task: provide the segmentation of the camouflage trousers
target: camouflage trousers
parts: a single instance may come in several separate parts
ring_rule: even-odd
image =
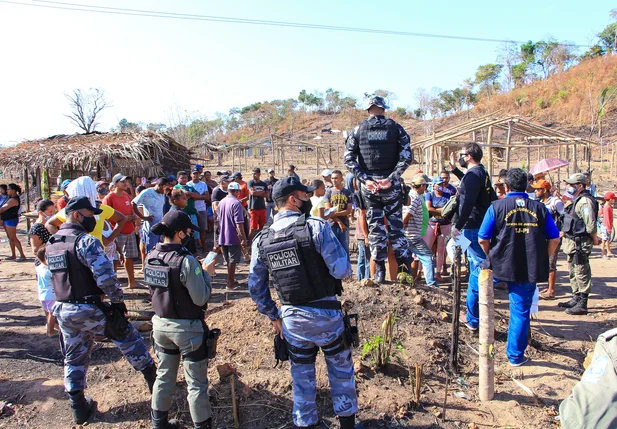
[[[67,392],[82,390],[86,389],[86,375],[90,362],[91,351],[95,336],[105,336],[105,316],[97,306],[88,304],[57,303],[54,309],[54,315],[57,319],[63,338],[63,344],[62,351],[64,358],[65,388]],[[153,360],[149,353],[148,348],[139,332],[131,326],[131,330],[123,341],[112,340],[135,369],[140,371],[152,364]]]
[[[395,256],[398,261],[405,260],[411,256],[408,244],[408,241],[404,235],[404,228],[402,218],[401,189],[399,183],[394,183],[390,189],[381,191],[374,195],[363,186],[361,187],[362,197],[366,201],[367,209],[366,213],[369,230],[369,242],[371,253],[371,259],[378,261],[383,261],[387,260],[388,248],[388,241],[389,239]]]
[[[332,401],[335,414],[339,416],[350,416],[358,413],[358,408],[351,348],[347,347],[339,351],[337,345],[327,347],[340,337],[344,330],[343,313],[338,310],[332,310],[283,306],[281,310],[283,334],[290,347],[290,358],[293,387],[293,420],[296,426],[305,427],[318,423],[318,413],[316,403],[316,377],[315,364],[316,347],[321,347],[325,357],[328,373]],[[297,363],[293,361],[294,356],[313,361],[309,363]],[[305,354],[292,351],[292,347],[308,350]],[[308,349],[315,348],[314,354]]]

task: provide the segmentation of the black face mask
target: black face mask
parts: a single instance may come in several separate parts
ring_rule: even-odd
[[[468,164],[464,157],[460,157],[459,159],[459,163],[462,168],[467,168]]]
[[[181,243],[183,247],[186,247],[189,243],[193,235],[193,233],[187,234],[185,231],[185,237],[181,239]]]
[[[107,195],[109,193],[109,189],[107,188],[99,188],[101,189],[97,190],[98,194],[101,195]]]
[[[310,199],[306,201],[298,199],[298,201],[302,201],[302,205],[298,208],[300,211],[300,213],[306,215],[306,217],[310,216],[310,213],[312,209],[312,203]]]
[[[95,229],[96,225],[96,218],[93,216],[87,217],[82,215],[83,219],[80,223],[83,228],[89,233],[93,231]]]

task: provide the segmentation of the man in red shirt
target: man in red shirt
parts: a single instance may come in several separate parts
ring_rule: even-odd
[[[248,202],[250,194],[248,187],[247,182],[243,181],[243,175],[239,172],[237,172],[232,175],[232,179],[240,185],[240,194],[238,195],[238,199],[241,203],[244,208],[248,208]]]
[[[106,196],[103,200],[103,204],[108,205],[124,215],[128,219],[120,234],[116,239],[117,251],[123,253],[125,260],[125,268],[127,273],[130,289],[136,289],[138,286],[135,280],[133,259],[139,257],[139,252],[137,246],[136,237],[134,233],[134,223],[135,217],[131,202],[132,199],[127,191],[130,186],[125,175],[118,173],[112,179],[113,191]],[[117,272],[119,261],[114,261],[114,267]]]

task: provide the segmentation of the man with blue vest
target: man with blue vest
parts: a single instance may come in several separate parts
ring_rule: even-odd
[[[389,240],[400,269],[409,272],[412,259],[411,252],[404,234],[404,228],[402,220],[401,177],[412,161],[412,153],[410,147],[410,138],[402,126],[391,119],[384,116],[385,110],[390,108],[381,96],[373,96],[369,98],[367,111],[370,116],[352,131],[347,139],[344,157],[345,166],[361,184],[360,193],[367,206],[367,221],[369,229],[369,243],[371,251],[371,259],[375,261],[376,268],[374,279],[378,282],[383,282],[385,278],[385,262],[387,258]],[[384,216],[388,227],[384,223]]]
[[[528,342],[528,336],[530,325],[530,309],[537,282],[547,282],[549,271],[549,256],[553,254],[559,243],[560,233],[546,207],[541,201],[531,200],[526,191],[528,183],[526,172],[518,167],[508,171],[505,181],[506,197],[501,200],[494,201],[488,209],[478,232],[478,242],[486,254],[495,278],[507,283],[510,303],[510,317],[506,353],[511,366],[520,366],[529,360],[524,355]],[[471,311],[477,311],[477,304]]]
[[[294,399],[293,412],[294,428],[317,428],[319,423],[316,402],[316,385],[315,362],[319,348],[323,351],[327,365],[334,411],[338,417],[341,429],[353,429],[358,408],[351,347],[345,339],[345,324],[340,302],[335,298],[342,293],[341,279],[348,277],[353,273],[346,253],[329,226],[323,219],[308,217],[311,207],[307,192],[313,192],[314,188],[305,186],[294,177],[290,176],[279,180],[273,187],[272,196],[279,209],[271,226],[267,226],[256,236],[252,246],[252,256],[249,273],[249,292],[259,312],[268,316],[277,334],[286,342],[290,360]],[[271,297],[269,283],[275,288],[282,305],[280,311]]]

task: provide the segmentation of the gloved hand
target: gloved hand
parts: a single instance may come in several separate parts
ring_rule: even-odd
[[[127,309],[126,305],[124,302],[120,302],[118,303],[111,303],[111,310],[119,310],[123,313],[121,314],[126,314],[128,310]]]

